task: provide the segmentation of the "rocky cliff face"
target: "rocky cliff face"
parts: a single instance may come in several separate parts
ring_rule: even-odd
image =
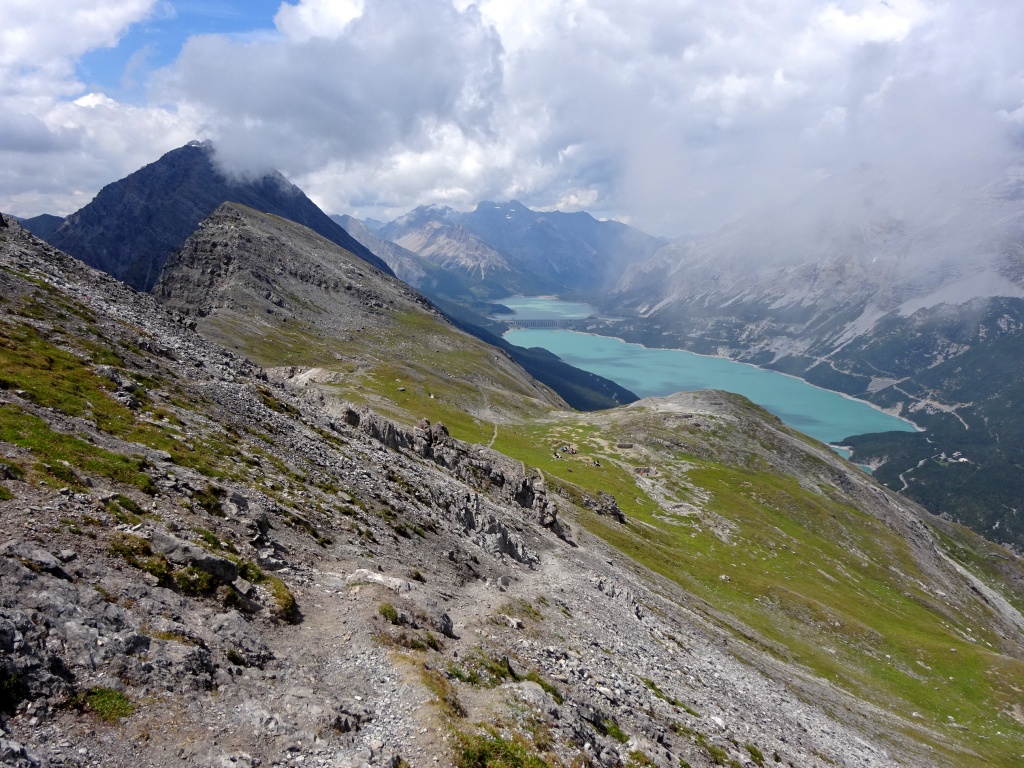
[[[420,255],[379,236],[361,221],[349,215],[336,215],[331,218],[356,239],[389,265],[397,277],[414,288],[420,289],[428,275],[428,264]]]
[[[554,407],[545,421],[496,425],[494,443],[542,460],[540,467],[457,438],[438,422],[401,423],[335,395],[335,384],[310,367],[263,368],[197,333],[219,308],[197,321],[48,247],[12,223],[0,232],[0,612],[0,753],[5,764],[24,766],[516,765],[753,766],[1013,765],[1024,731],[1014,716],[1013,686],[1024,685],[1022,632],[1012,580],[1024,572],[1012,557],[990,570],[976,540],[928,516],[879,490],[869,478],[746,403],[717,393],[680,396],[587,416]],[[284,272],[333,281],[331,274],[283,260]],[[237,275],[226,261],[215,274],[226,285]],[[227,208],[217,227],[251,214]],[[364,284],[378,299],[395,289]],[[553,458],[547,444],[575,446]]]
[[[163,156],[157,161],[102,189],[91,203],[68,217],[64,223],[47,237],[49,243],[140,290],[149,290],[157,281],[167,257],[184,242],[200,222],[222,203],[232,201],[301,223],[390,275],[390,269],[334,222],[298,189],[277,172],[250,179],[229,177],[216,168],[212,146],[193,142]]]
[[[470,276],[457,269],[448,269],[432,262],[422,255],[381,237],[363,222],[349,215],[331,217],[352,236],[385,262],[402,281],[431,297],[439,296],[466,302],[478,300],[480,292]]]
[[[379,235],[418,255],[441,268],[466,277],[472,282],[489,288],[488,293],[496,296],[519,292],[535,292],[545,285],[543,279],[528,278],[513,269],[505,255],[461,225],[456,211],[442,206],[422,206],[379,229]]]

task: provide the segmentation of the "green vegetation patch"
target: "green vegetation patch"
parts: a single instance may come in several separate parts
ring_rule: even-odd
[[[218,579],[208,572],[191,566],[175,570],[172,575],[173,580],[179,591],[186,594],[205,595],[213,593],[219,585]]]
[[[459,768],[550,768],[550,764],[530,749],[520,738],[506,739],[492,729],[488,729],[484,734],[457,734],[458,743],[455,756],[455,765]]]
[[[111,723],[116,722],[122,718],[130,717],[135,711],[135,706],[123,693],[109,688],[97,687],[78,694],[72,702],[76,707],[87,709],[103,720]]]
[[[206,487],[195,492],[194,497],[197,504],[208,513],[215,516],[222,517],[226,516],[223,510],[223,501],[227,494],[226,489],[209,483]]]
[[[113,382],[95,373],[84,360],[46,339],[41,331],[28,324],[14,326],[0,319],[0,389],[20,391],[22,397],[40,406],[50,407],[72,416],[93,414],[99,428],[118,433],[129,427],[134,420],[129,409],[111,399],[110,392],[116,388]]]
[[[495,686],[500,684],[505,680],[519,681],[519,677],[514,670],[507,656],[499,658],[482,653],[478,653],[474,659],[476,665],[484,675],[484,679],[489,686]]]
[[[746,744],[745,747],[751,758],[758,766],[763,766],[765,761],[764,755],[756,745],[752,744]]]
[[[292,624],[298,624],[302,618],[297,601],[294,595],[282,579],[265,572],[249,560],[240,559],[236,557],[230,558],[237,562],[239,576],[244,579],[254,584],[263,586],[269,590],[275,601],[276,608],[274,612],[277,618]]]
[[[614,720],[608,719],[601,724],[600,730],[606,735],[621,743],[625,743],[629,741],[629,735],[623,731],[617,723]]]
[[[296,624],[300,622],[301,618],[296,598],[282,579],[268,574],[267,579],[269,588],[275,600],[276,614],[279,618],[291,624]]]
[[[147,493],[155,492],[155,483],[144,470],[150,466],[145,458],[120,454],[105,450],[76,437],[54,431],[44,420],[25,411],[17,405],[5,403],[0,405],[0,441],[11,443],[30,450],[39,461],[33,468],[38,476],[55,478],[64,484],[82,487],[76,472],[106,477],[113,481],[135,486]]]
[[[424,686],[434,695],[435,702],[442,712],[450,718],[462,718],[466,716],[466,711],[459,698],[457,692],[448,677],[438,670],[426,664],[422,664],[417,667]]]
[[[163,555],[153,553],[150,543],[147,539],[129,533],[117,532],[111,536],[108,546],[110,554],[120,557],[127,563],[156,577],[162,585],[169,586],[172,582],[172,566]]]
[[[0,389],[16,391],[24,399],[41,407],[52,408],[69,416],[89,419],[100,431],[168,453],[175,462],[195,469],[210,477],[222,476],[225,458],[237,452],[237,446],[212,434],[207,434],[193,446],[180,440],[180,421],[175,418],[166,419],[166,424],[154,423],[111,397],[117,387],[110,379],[96,372],[93,365],[114,363],[123,367],[124,361],[111,351],[106,340],[64,335],[60,328],[45,331],[25,323],[15,325],[0,319]],[[138,387],[132,394],[146,408],[150,403],[143,389]],[[64,458],[77,468],[78,464],[66,457],[53,457],[54,461],[42,460],[51,465]],[[64,343],[81,348],[79,354],[64,348]],[[196,409],[196,403],[182,402],[187,409]],[[165,410],[155,409],[154,415],[169,415]]]
[[[519,597],[517,600],[507,602],[498,608],[499,612],[504,614],[522,619],[527,619],[537,622],[544,620],[543,614],[533,605],[528,601]]]
[[[702,717],[698,712],[684,702],[674,697],[670,697],[661,690],[654,681],[647,678],[641,678],[642,682],[659,698],[668,703],[672,706],[681,709],[696,718]]]
[[[913,712],[927,712],[935,725],[954,721],[968,728],[950,735],[967,747],[961,752],[953,742],[934,739],[923,729],[913,734],[962,765],[981,765],[970,754],[1011,754],[1023,730],[1011,715],[1015,687],[1024,686],[1024,663],[993,653],[1001,639],[981,628],[988,626],[982,605],[971,619],[952,613],[921,585],[928,583],[905,540],[875,518],[857,511],[830,487],[820,494],[800,485],[795,478],[767,471],[757,457],[747,457],[748,467],[682,455],[687,471],[661,479],[662,489],[685,501],[692,492],[675,478],[680,477],[702,493],[702,515],[681,520],[648,511],[645,504],[632,505],[630,526],[622,526],[596,515],[584,515],[582,524],[640,563],[673,580],[739,620],[730,629],[786,661],[803,664],[840,687],[911,718]],[[962,548],[957,554],[966,560],[975,555]],[[1013,765],[1005,760],[992,765]]]
[[[119,522],[131,525],[136,525],[140,523],[143,515],[148,514],[134,500],[122,494],[117,494],[106,503],[106,510]]]
[[[943,729],[942,739],[923,727],[912,734],[960,766],[986,765],[973,755],[1012,755],[1024,730],[1012,716],[1015,689],[1024,688],[1024,663],[999,653],[1004,641],[990,630],[983,604],[975,604],[969,617],[955,613],[923,586],[929,582],[906,541],[879,520],[854,508],[842,491],[826,483],[814,489],[774,469],[767,458],[780,450],[769,433],[747,434],[742,423],[723,423],[712,430],[691,430],[656,413],[641,410],[549,420],[541,413],[533,422],[498,429],[493,447],[542,471],[547,488],[580,507],[579,523],[640,563],[715,605],[726,629],[788,663],[800,663],[840,687],[913,721],[913,712],[925,713],[925,725]],[[1006,585],[1020,582],[1020,568],[989,546],[940,521],[944,549],[1019,606],[1022,598]],[[582,507],[601,491],[612,494],[629,519],[625,526]],[[697,716],[691,709],[644,680],[654,695]],[[634,469],[656,463],[658,472],[640,482]],[[828,472],[823,463],[811,457],[806,459],[810,471]],[[636,443],[636,435],[644,435],[636,449],[618,450],[618,443]],[[753,406],[740,412],[753,420],[762,418]],[[552,448],[568,444],[578,452],[569,456]],[[662,503],[655,503],[646,489],[656,486]],[[951,732],[942,727],[951,722],[963,727]],[[1012,759],[987,764],[1011,766]],[[673,513],[674,503],[690,512]]]
[[[447,673],[450,678],[470,685],[479,685],[481,682],[479,675],[472,669],[464,669],[454,664],[449,664],[447,668]]]
[[[551,695],[558,704],[563,703],[563,698],[558,688],[548,680],[542,677],[536,670],[531,670],[524,675],[520,679],[532,682],[540,686],[546,692]]]
[[[728,760],[729,760],[728,753],[725,749],[716,745],[707,745],[706,749],[715,765],[726,765]]]
[[[633,750],[628,755],[626,764],[626,768],[657,768],[657,764],[641,750]]]

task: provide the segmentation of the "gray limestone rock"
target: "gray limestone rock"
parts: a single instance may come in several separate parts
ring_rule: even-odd
[[[154,528],[150,538],[153,550],[167,557],[170,562],[180,565],[193,567],[211,574],[223,583],[230,584],[238,578],[238,569],[236,564],[227,559],[214,554],[199,546],[192,544],[164,531]]]
[[[53,555],[39,547],[22,540],[7,541],[0,549],[0,555],[17,559],[30,569],[35,571],[49,573],[62,579],[70,580],[70,576],[63,570],[61,562]]]

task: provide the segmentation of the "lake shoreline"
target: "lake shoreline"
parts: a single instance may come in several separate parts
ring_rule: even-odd
[[[737,364],[748,366],[756,369],[791,378],[816,389],[838,395],[844,398],[858,403],[862,403],[881,413],[888,415],[914,427],[916,432],[922,432],[927,431],[911,420],[899,414],[870,402],[843,392],[826,388],[808,381],[794,374],[769,368],[745,361],[734,359],[724,355],[718,355],[703,353],[672,347],[653,347],[637,342],[628,341],[618,336],[596,333],[588,331],[579,331],[565,329],[567,332],[603,338],[614,339],[624,344],[637,346],[647,350],[659,350],[674,351],[711,359],[722,360]]]

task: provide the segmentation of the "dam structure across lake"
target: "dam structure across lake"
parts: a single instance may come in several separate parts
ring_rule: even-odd
[[[514,318],[505,321],[511,330],[524,329],[577,329],[583,327],[588,319],[568,318],[552,318],[534,319]]]

